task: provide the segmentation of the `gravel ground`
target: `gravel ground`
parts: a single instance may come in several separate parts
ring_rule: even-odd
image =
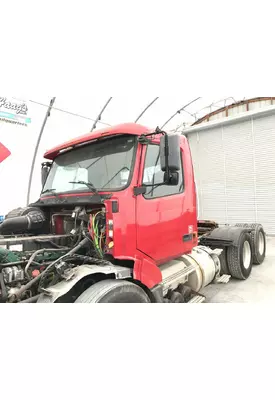
[[[275,302],[275,238],[267,238],[267,254],[265,262],[260,266],[255,266],[251,276],[247,281],[240,281],[232,280],[226,285],[221,284],[219,285],[211,285],[204,290],[204,294],[207,298],[206,303],[246,303]]]

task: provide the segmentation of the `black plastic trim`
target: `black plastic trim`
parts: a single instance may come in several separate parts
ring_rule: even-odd
[[[215,229],[210,233],[205,236],[203,236],[200,240],[201,243],[206,246],[209,245],[218,245],[218,244],[223,247],[227,247],[232,245],[234,246],[238,246],[239,239],[241,235],[245,232],[249,233],[249,229],[247,229],[231,226],[224,226],[226,227],[222,227]]]
[[[208,247],[213,247],[224,249],[222,248],[230,247],[235,244],[233,240],[231,240],[213,239],[205,237],[201,237],[203,238],[200,238],[199,243],[200,245]]]
[[[153,302],[158,303],[164,303],[163,291],[163,287],[162,285],[158,285],[151,289],[151,292],[155,301]]]
[[[119,205],[118,201],[112,201],[112,213],[114,214],[119,212]]]
[[[137,196],[146,194],[147,190],[147,187],[142,186],[140,187],[135,187],[134,190],[134,195]]]
[[[105,195],[101,195],[101,196],[100,200],[99,197],[95,195],[95,196],[91,193],[87,193],[87,196],[78,196],[78,195],[74,193],[74,196],[66,196],[66,194],[62,194],[62,197],[50,198],[52,197],[46,198],[42,198],[35,203],[34,203],[29,206],[36,207],[38,206],[43,207],[61,206],[64,205],[74,205],[76,204],[81,205],[102,204],[104,200],[108,200],[112,198],[113,194]]]
[[[193,234],[189,234],[184,236],[183,237],[183,242],[185,243],[189,242],[193,240]]]

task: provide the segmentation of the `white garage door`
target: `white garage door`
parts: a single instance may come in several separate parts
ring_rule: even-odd
[[[255,160],[256,182],[256,192],[257,206],[256,211],[257,217],[257,221],[265,226],[266,231],[270,234],[275,235],[275,115],[271,115],[271,116],[255,119],[253,126],[255,146]]]
[[[199,195],[200,213],[199,218],[204,219],[215,220],[222,224],[226,223],[226,196],[224,170],[224,163],[223,148],[222,133],[220,129],[204,131],[203,134],[193,134],[189,135],[189,141],[192,153],[195,176],[197,186]]]
[[[232,224],[243,222],[253,223],[257,222],[263,224],[268,234],[275,234],[275,115],[272,115],[218,127],[189,134],[188,137],[192,153],[200,206],[200,218],[214,220],[221,224],[227,223]]]
[[[254,155],[254,150],[252,130],[252,125],[251,121],[247,121],[223,127],[224,136],[223,134],[224,145],[226,184],[227,218],[227,223],[248,222],[255,222],[256,218],[255,207],[255,178]]]

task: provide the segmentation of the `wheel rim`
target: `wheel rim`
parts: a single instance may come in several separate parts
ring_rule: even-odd
[[[251,265],[252,254],[251,249],[250,243],[247,240],[244,244],[243,251],[243,261],[244,267],[245,269],[249,269]]]
[[[259,254],[262,256],[264,254],[265,248],[265,241],[264,236],[262,232],[260,232],[259,237]]]

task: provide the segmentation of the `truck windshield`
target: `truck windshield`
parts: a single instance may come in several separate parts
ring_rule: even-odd
[[[128,135],[96,142],[61,155],[56,158],[51,169],[42,193],[50,192],[59,193],[64,193],[78,191],[90,191],[87,183],[92,185],[99,191],[119,191],[126,187],[129,183],[135,150],[136,138]]]

